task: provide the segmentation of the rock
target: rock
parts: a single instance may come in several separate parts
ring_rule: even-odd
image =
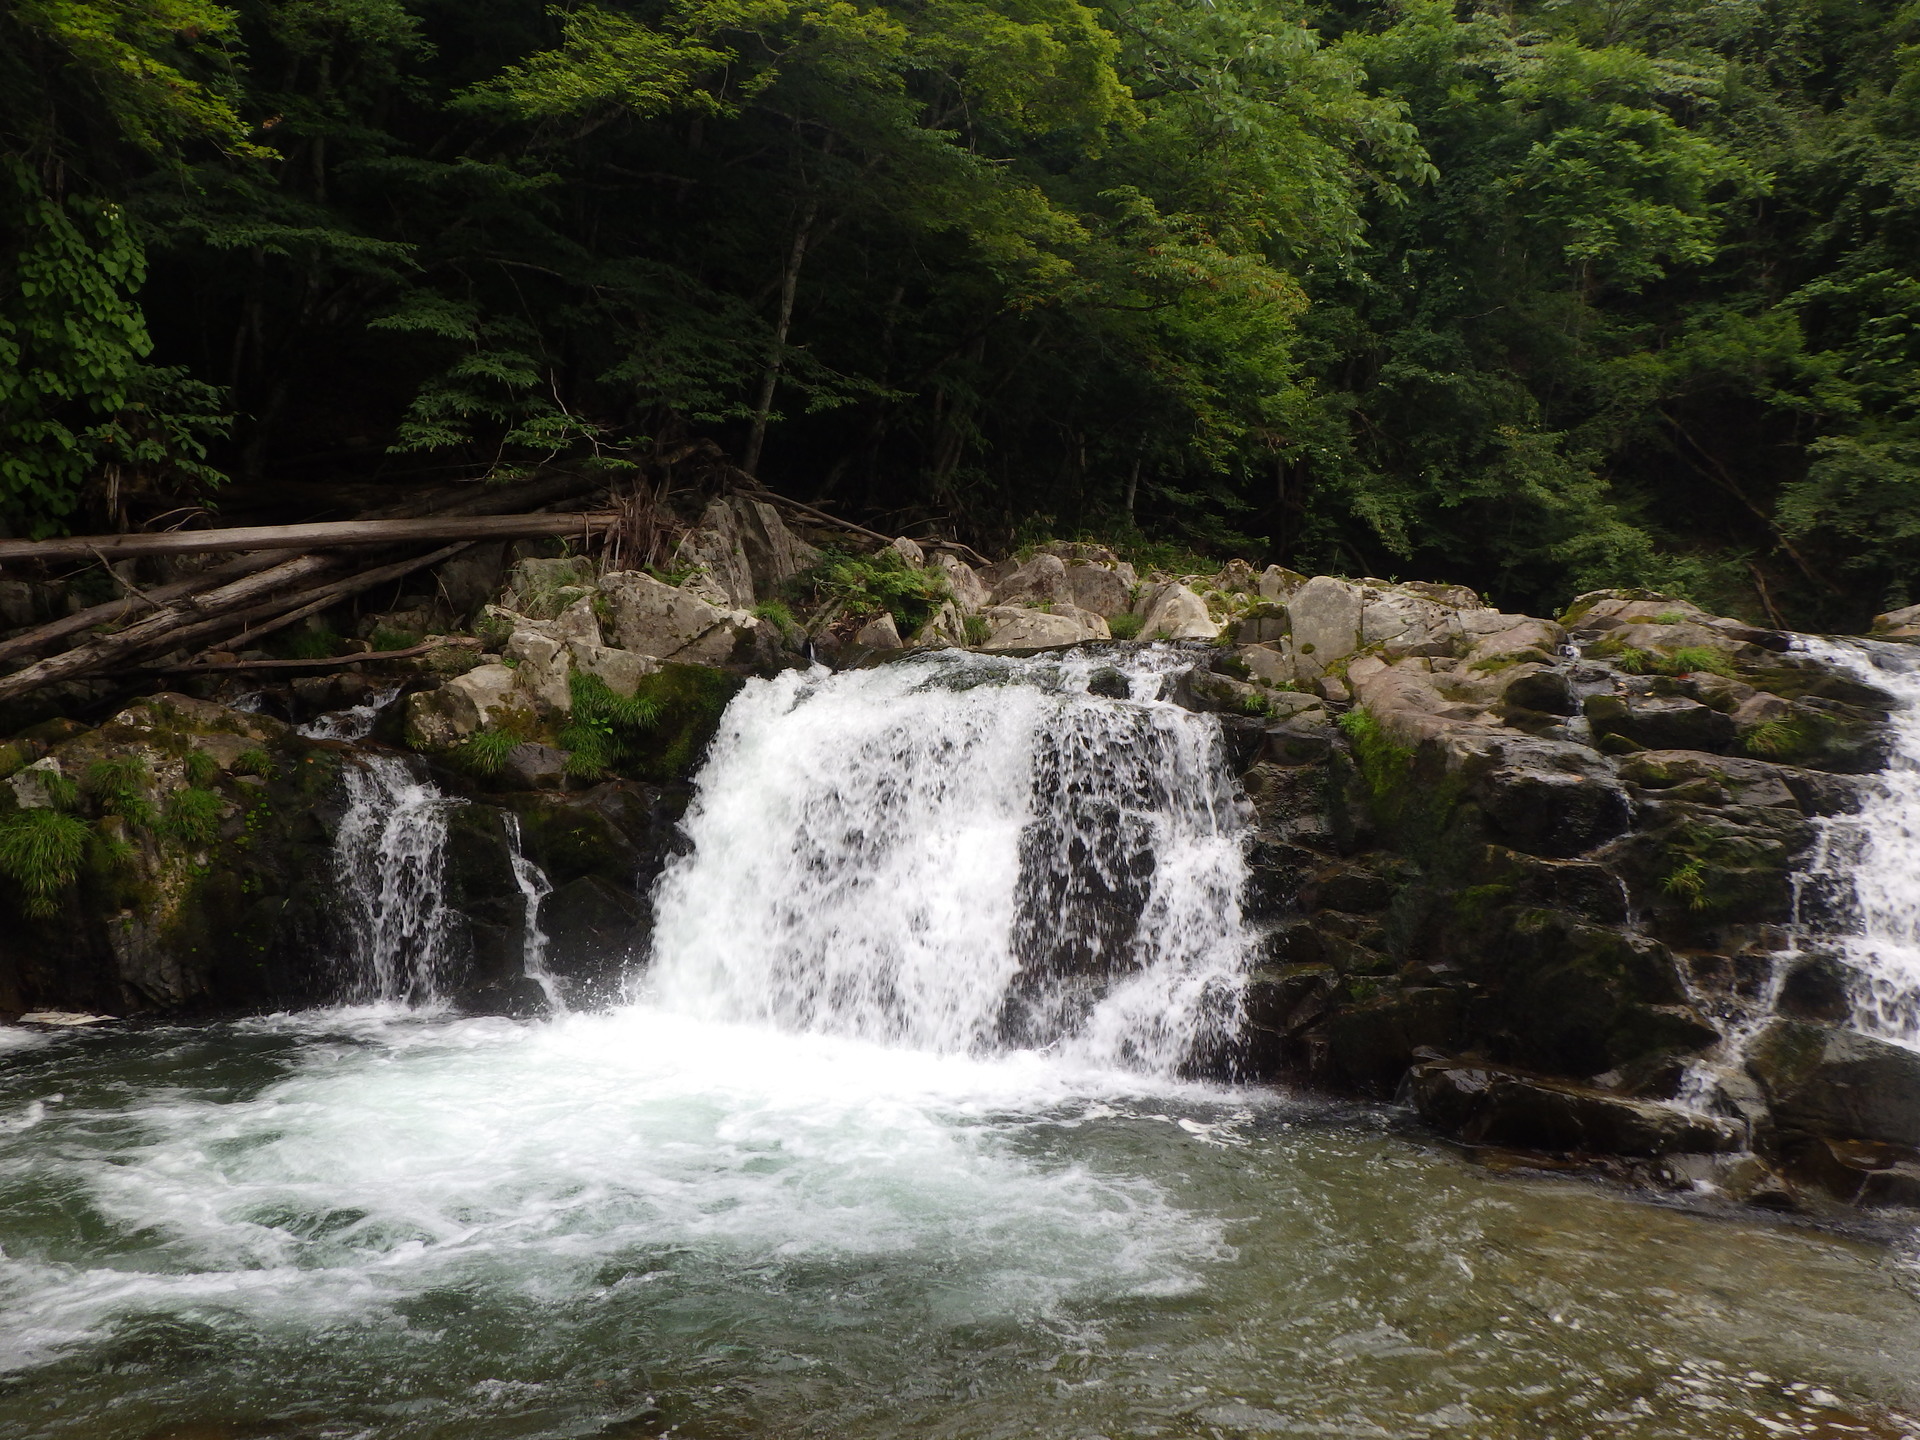
[[[1794,787],[1787,782],[1787,768],[1759,761],[1711,755],[1689,750],[1644,750],[1622,760],[1619,773],[1623,779],[1649,790],[1668,790],[1704,781],[1720,788],[1731,803],[1798,810],[1800,806]]]
[[[890,548],[894,551],[912,568],[921,568],[925,562],[925,555],[921,545],[905,536],[898,536],[890,542]]]
[[[939,551],[934,558],[933,565],[945,574],[954,602],[963,616],[979,612],[990,603],[989,590],[972,567],[947,551]]]
[[[1816,953],[1802,956],[1792,963],[1781,983],[1775,1006],[1778,1013],[1792,1019],[1811,1023],[1843,1025],[1851,1019],[1851,968],[1832,955]]]
[[[543,631],[553,639],[570,648],[578,646],[601,647],[604,643],[595,608],[596,596],[585,596],[568,605]]]
[[[754,629],[754,617],[743,612],[720,609],[642,572],[626,571],[602,576],[599,585],[611,612],[609,628],[617,647],[664,661],[717,665],[729,660],[738,641]]]
[[[1771,1104],[1775,1124],[1787,1146],[1804,1139],[1862,1140],[1907,1147],[1920,1146],[1920,1054],[1892,1043],[1847,1030],[1780,1018],[1767,1026],[1748,1046],[1746,1064]]]
[[[523,559],[514,564],[502,602],[505,608],[536,620],[550,620],[583,595],[591,594],[595,582],[593,562],[585,557]]]
[[[1266,644],[1243,645],[1235,652],[1246,665],[1251,678],[1260,683],[1274,687],[1290,687],[1296,682],[1297,672],[1291,657]]]
[[[599,875],[586,875],[557,887],[542,911],[552,917],[547,923],[549,972],[564,980],[607,996],[614,989],[625,966],[647,939],[647,918],[643,907],[631,890],[615,885]]]
[[[523,743],[508,751],[503,764],[503,777],[510,788],[526,790],[559,789],[565,785],[567,753],[545,744]]]
[[[903,648],[903,643],[893,616],[889,613],[883,613],[866,622],[854,635],[854,644],[877,650],[897,650]]]
[[[437,587],[457,618],[473,615],[490,599],[500,585],[505,569],[505,542],[482,543],[473,545],[434,568],[433,575]]]
[[[60,761],[52,756],[46,756],[25,767],[6,781],[14,796],[16,805],[21,809],[45,809],[56,808],[56,789],[64,777]]]
[[[1137,583],[1132,567],[1127,565],[1110,566],[1086,562],[1068,565],[1065,577],[1069,600],[1078,608],[1110,619],[1129,610]]]
[[[1469,790],[1481,805],[1492,838],[1516,850],[1549,858],[1569,858],[1584,854],[1627,831],[1632,815],[1624,789],[1583,751],[1571,746],[1560,749],[1529,749],[1518,743],[1494,745],[1466,765]]]
[[[1584,710],[1596,736],[1621,735],[1649,749],[1723,750],[1733,739],[1737,728],[1733,718],[1693,700],[1678,696],[1597,695],[1586,698]]]
[[[947,647],[962,647],[967,646],[966,617],[958,604],[951,599],[943,603],[911,639],[912,644],[922,646]]]
[[[1337,1012],[1325,1024],[1328,1062],[1334,1074],[1359,1092],[1380,1098],[1391,1098],[1415,1057],[1415,1051],[1427,1048],[1449,1049],[1455,1043],[1460,1020],[1460,997],[1454,990],[1438,987],[1413,987]]]
[[[1358,648],[1363,604],[1361,592],[1354,586],[1322,576],[1308,581],[1291,595],[1287,602],[1295,664],[1303,679],[1318,679],[1335,661],[1350,655]]]
[[[1262,757],[1270,763],[1283,766],[1302,766],[1325,762],[1333,750],[1337,734],[1324,709],[1319,707],[1315,701],[1315,708],[1302,710],[1265,729],[1265,740]],[[1301,696],[1305,700],[1314,701],[1315,697]]]
[[[1008,575],[994,587],[990,603],[995,606],[1019,605],[1044,606],[1073,603],[1064,563],[1058,556],[1044,552],[1035,555]]]
[[[602,645],[573,644],[569,649],[574,668],[580,672],[600,678],[617,696],[631,697],[638,691],[641,681],[659,670],[661,661],[630,651]]]
[[[1111,638],[1104,618],[1063,604],[1051,612],[1019,606],[993,606],[982,613],[990,628],[989,639],[979,648],[987,650],[1005,650],[1057,646]]]
[[[483,665],[450,680],[434,690],[415,692],[407,698],[406,742],[417,750],[434,751],[446,749],[481,729],[489,727],[495,714],[512,703],[515,670],[503,664]]]
[[[505,658],[515,662],[513,690],[527,701],[542,719],[555,720],[572,714],[572,696],[569,682],[572,671],[572,654],[563,643],[547,635],[529,631],[517,631],[509,640],[504,650]]]
[[[1200,596],[1185,585],[1175,582],[1166,582],[1149,588],[1135,605],[1142,618],[1140,639],[1151,640],[1215,639],[1220,632],[1220,626],[1213,620]]]
[[[1505,1067],[1459,1060],[1435,1059],[1415,1066],[1409,1077],[1409,1095],[1424,1120],[1468,1143],[1538,1151],[1652,1157],[1678,1153],[1733,1153],[1745,1148],[1745,1127],[1732,1119],[1702,1115],[1671,1105],[1637,1099]]]
[[[1877,638],[1900,640],[1920,640],[1920,605],[1912,605],[1875,616],[1872,622],[1872,631]]]

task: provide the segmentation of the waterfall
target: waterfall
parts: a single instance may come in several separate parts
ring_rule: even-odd
[[[1167,1073],[1234,1030],[1249,939],[1239,911],[1246,816],[1224,756],[1218,722],[1160,699],[1171,674],[1194,660],[1175,646],[1149,646],[1120,657],[1084,651],[1025,659],[948,650],[851,673],[793,672],[749,685],[726,712],[685,824],[693,847],[662,876],[647,999],[690,1016],[841,1034],[939,1053],[1044,1047],[1088,1063]]]
[[[1887,768],[1872,780],[1859,810],[1826,820],[1802,883],[1801,909],[1807,928],[1833,928],[1839,953],[1860,977],[1854,987],[1854,1024],[1861,1030],[1920,1047],[1920,649],[1888,643],[1808,639],[1802,645],[1825,663],[1894,695],[1901,703],[1890,719],[1892,747]]]
[[[511,868],[525,905],[523,929],[523,973],[540,987],[551,1013],[557,1015],[565,1014],[567,1009],[556,980],[546,967],[548,940],[540,920],[540,907],[554,889],[545,872],[524,854],[522,829],[518,815],[504,810],[502,816]]]
[[[348,804],[335,838],[334,861],[346,910],[349,946],[347,988],[352,999],[425,1001],[436,997],[438,976],[444,964],[454,915],[445,898],[446,809],[453,803],[428,781],[418,778],[407,761],[393,755],[359,754],[342,772]]]
[[[402,686],[394,685],[376,692],[370,699],[359,705],[319,715],[305,725],[297,727],[297,733],[308,738],[353,741],[362,739],[371,733],[380,713],[400,694]]]

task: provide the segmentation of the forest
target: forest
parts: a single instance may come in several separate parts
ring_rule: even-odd
[[[1886,0],[1317,0],[616,0],[548,6],[520,0],[10,0],[0,24],[0,530],[28,538],[199,523],[341,480],[384,488],[518,478],[557,466],[643,484],[693,454],[718,457],[778,492],[895,533],[941,533],[997,550],[1047,538],[1097,539],[1139,556],[1240,555],[1305,571],[1455,581],[1537,613],[1595,586],[1653,586],[1762,623],[1838,630],[1920,595],[1920,7]]]

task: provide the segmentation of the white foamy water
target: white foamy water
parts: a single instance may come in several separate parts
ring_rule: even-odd
[[[447,1021],[381,1007],[251,1022],[242,1033],[301,1043],[292,1072],[249,1095],[148,1094],[129,1112],[56,1102],[28,1118],[49,1130],[36,1159],[120,1241],[88,1263],[11,1243],[0,1273],[0,1367],[36,1364],[125,1313],[173,1313],[278,1332],[394,1322],[395,1307],[437,1288],[501,1287],[565,1306],[602,1294],[611,1264],[640,1286],[657,1255],[746,1270],[874,1260],[937,1272],[953,1319],[1052,1315],[1073,1298],[1176,1294],[1194,1284],[1196,1268],[1225,1255],[1218,1226],[1171,1208],[1153,1183],[1025,1160],[1011,1133],[984,1118],[1115,1092],[1116,1077],[1073,1073],[1028,1054],[985,1061],[697,1021],[645,1007],[530,1026],[497,1020]],[[104,1145],[93,1132],[132,1123]]]
[[[1912,1045],[1920,1045],[1920,652],[1903,645],[1805,639],[1803,647],[1827,664],[1894,695],[1902,703],[1891,718],[1892,747],[1886,769],[1874,777],[1859,811],[1823,821],[1818,844],[1808,866],[1808,880],[1824,906],[1831,907],[1836,946],[1860,978],[1854,989],[1856,1025],[1863,1030]]]
[[[557,982],[547,969],[549,940],[541,919],[541,908],[554,889],[544,872],[525,853],[519,816],[511,811],[501,811],[511,868],[524,903],[523,938],[523,973],[540,987],[551,1013],[564,1014],[567,1008]]]
[[[359,705],[322,714],[306,724],[297,727],[297,734],[310,738],[350,741],[362,739],[371,734],[381,712],[396,699],[403,687],[395,685],[378,691],[365,702]]]
[[[1082,1062],[1168,1072],[1237,1024],[1238,989],[1250,938],[1240,916],[1245,816],[1223,758],[1217,722],[1158,698],[1168,673],[1194,663],[1191,654],[1154,646],[1119,663],[1083,655],[1019,659],[948,652],[843,675],[793,672],[751,685],[727,712],[685,824],[693,850],[670,866],[659,891],[655,963],[642,992],[662,1008],[698,1017],[858,1037],[942,1053],[1045,1046]]]
[[[455,917],[446,900],[444,884],[447,807],[455,803],[419,774],[417,761],[392,755],[361,753],[343,768],[342,780],[348,804],[335,839],[334,864],[340,886],[349,953],[343,958],[345,994],[352,999],[429,1001],[435,997]]]

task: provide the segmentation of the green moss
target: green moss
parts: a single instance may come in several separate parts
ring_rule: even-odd
[[[1356,707],[1340,717],[1338,724],[1349,742],[1371,799],[1377,805],[1387,802],[1404,789],[1410,777],[1414,755],[1413,749],[1393,742],[1374,715],[1362,707]]]
[[[5,779],[16,773],[30,763],[32,759],[31,752],[24,746],[15,742],[0,744],[0,779]]]
[[[60,896],[73,885],[94,833],[82,820],[54,809],[37,808],[0,815],[0,871],[11,883],[27,916],[44,919],[57,914]]]
[[[218,792],[197,786],[190,786],[175,793],[168,801],[156,828],[160,833],[197,849],[212,844],[218,835],[219,822],[224,803]]]
[[[1678,610],[1669,610],[1658,613],[1654,618],[1656,624],[1666,625],[1683,623],[1689,618],[1686,613]]]

